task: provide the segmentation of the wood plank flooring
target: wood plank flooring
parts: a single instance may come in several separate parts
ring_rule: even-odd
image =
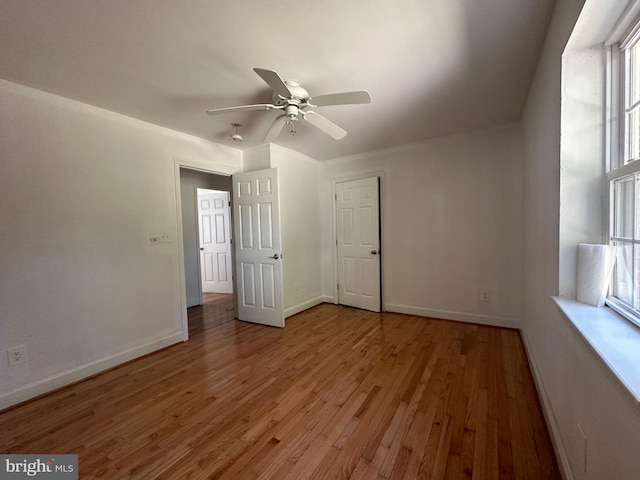
[[[0,450],[4,453],[78,453],[81,479],[323,479],[512,479],[551,480],[560,478],[518,331],[394,314],[379,314],[324,304],[290,318],[284,330],[235,321],[223,322],[182,343],[0,414]]]
[[[234,302],[234,298],[233,294],[219,294],[203,293],[203,304],[201,305],[192,307],[187,310],[188,316],[189,337],[203,332],[218,325],[235,319]]]

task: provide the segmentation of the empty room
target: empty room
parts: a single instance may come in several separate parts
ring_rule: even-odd
[[[640,203],[640,0],[442,0],[304,1],[0,0],[0,478],[211,479],[497,479],[632,480],[640,473]]]

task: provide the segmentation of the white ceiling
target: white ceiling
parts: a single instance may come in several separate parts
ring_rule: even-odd
[[[0,78],[40,89],[227,145],[245,149],[259,145],[278,111],[258,111],[212,116],[205,115],[207,109],[252,103],[272,102],[270,89],[252,70],[253,66],[275,70],[285,79],[297,80],[313,95],[363,89],[371,92],[372,104],[318,108],[319,112],[349,132],[346,138],[336,141],[302,121],[294,138],[284,131],[277,143],[321,160],[403,144],[504,123],[519,119],[555,0],[227,0],[0,0]],[[228,140],[232,122],[241,123],[242,145]]]

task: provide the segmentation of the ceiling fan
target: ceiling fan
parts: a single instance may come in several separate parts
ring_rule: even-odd
[[[354,104],[367,104],[371,102],[370,94],[366,91],[345,92],[311,97],[307,91],[295,81],[283,80],[275,71],[258,68],[253,68],[254,72],[258,74],[273,90],[272,103],[256,104],[230,107],[207,110],[207,114],[216,115],[231,112],[257,110],[269,110],[276,109],[284,111],[273,122],[264,139],[265,143],[274,142],[286,125],[291,125],[291,132],[295,134],[295,122],[301,117],[315,127],[337,140],[344,138],[347,132],[326,118],[315,111],[315,107]]]

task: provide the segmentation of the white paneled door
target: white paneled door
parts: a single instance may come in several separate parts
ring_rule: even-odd
[[[284,315],[282,277],[282,259],[277,168],[233,175],[234,242],[235,246],[238,307],[238,318],[242,320],[273,326],[284,327]]]
[[[229,192],[225,192],[202,189],[197,189],[198,203],[199,232],[201,277],[202,291],[206,293],[233,293],[232,266],[231,253]]]
[[[381,264],[379,206],[379,179],[375,177],[336,183],[337,233],[338,284],[338,303],[377,312],[381,311],[380,274]]]

